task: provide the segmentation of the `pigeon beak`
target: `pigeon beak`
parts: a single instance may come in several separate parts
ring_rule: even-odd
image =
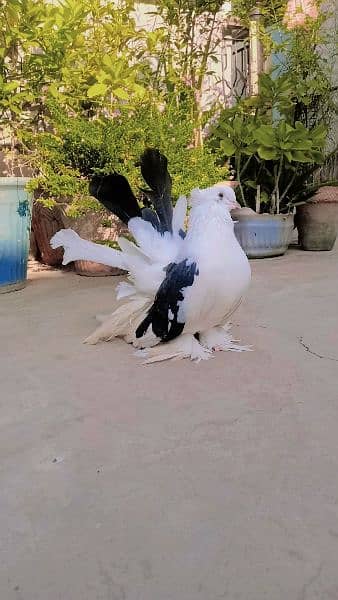
[[[232,199],[229,203],[228,205],[228,209],[230,212],[237,209],[241,208],[241,205],[239,203],[236,199]]]

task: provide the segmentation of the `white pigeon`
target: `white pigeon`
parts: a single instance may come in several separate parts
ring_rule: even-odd
[[[115,177],[122,186],[127,185],[127,192],[132,194],[128,182],[118,174],[97,179],[91,185],[91,191],[104,205],[124,219],[136,243],[123,238],[119,239],[120,251],[84,240],[71,229],[61,230],[51,240],[52,248],[64,247],[63,265],[75,260],[88,260],[128,270],[128,282],[119,283],[117,290],[118,306],[85,341],[94,344],[101,340],[110,340],[118,336],[132,344],[145,359],[145,363],[188,357],[196,361],[211,358],[213,350],[241,351],[250,349],[231,340],[229,319],[240,304],[250,284],[251,272],[248,260],[236,238],[230,211],[238,206],[233,189],[224,183],[203,190],[194,189],[190,196],[191,208],[185,233],[185,224],[187,217],[187,198],[180,197],[174,209],[169,205],[171,186],[166,159],[156,150],[147,150],[141,158],[141,171],[151,189],[146,192],[156,210],[141,209],[130,200],[128,210],[112,191]],[[156,166],[160,175],[154,183],[153,173]],[[122,215],[121,205],[126,214]]]

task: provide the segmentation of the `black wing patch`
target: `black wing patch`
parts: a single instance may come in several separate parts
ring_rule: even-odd
[[[175,338],[182,333],[185,323],[178,322],[179,302],[183,301],[184,297],[182,289],[187,287],[192,286],[195,278],[199,273],[196,263],[189,263],[187,259],[179,263],[170,263],[166,269],[166,277],[159,288],[152,306],[149,311],[147,316],[139,326],[136,331],[136,337],[141,338],[146,332],[151,324],[154,334],[163,342],[167,342]]]

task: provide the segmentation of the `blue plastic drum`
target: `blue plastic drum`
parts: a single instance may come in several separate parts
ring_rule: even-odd
[[[32,198],[30,193],[25,188],[30,178],[18,177],[0,177],[0,293],[12,291],[20,289],[25,286],[27,275],[27,263],[28,259],[32,208]]]

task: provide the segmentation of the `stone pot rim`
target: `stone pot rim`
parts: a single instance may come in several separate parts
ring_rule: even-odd
[[[254,212],[247,214],[249,213],[240,213],[241,209],[235,209],[230,213],[234,221],[239,220],[258,220],[265,221],[269,220],[282,221],[293,220],[294,216],[292,213],[288,214],[281,214],[259,213]]]
[[[318,189],[314,196],[307,201],[304,202],[305,205],[310,204],[338,204],[338,186],[323,186]]]

